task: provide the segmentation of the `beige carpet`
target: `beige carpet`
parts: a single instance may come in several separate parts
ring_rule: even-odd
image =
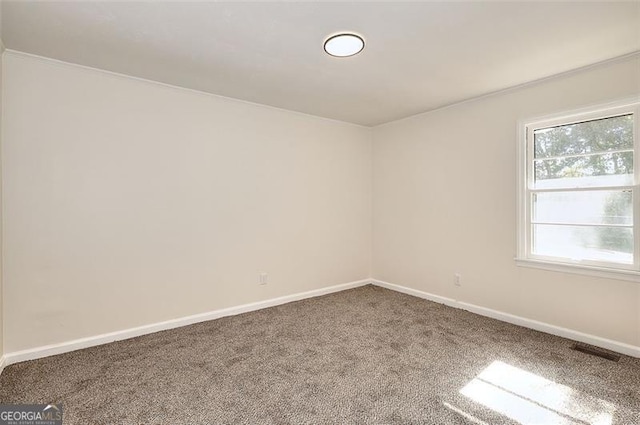
[[[640,424],[640,360],[623,356],[618,363],[570,350],[573,342],[372,286],[365,287],[34,361],[8,366],[0,378],[0,402],[5,403],[64,403],[65,424],[490,424]]]

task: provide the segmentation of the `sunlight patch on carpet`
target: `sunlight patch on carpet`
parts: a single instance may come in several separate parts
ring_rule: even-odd
[[[549,423],[567,425],[581,424],[604,425],[611,425],[616,408],[613,404],[577,391],[569,387],[544,378],[535,374],[499,361],[495,361],[459,391],[461,394],[476,402],[523,425],[545,424]]]

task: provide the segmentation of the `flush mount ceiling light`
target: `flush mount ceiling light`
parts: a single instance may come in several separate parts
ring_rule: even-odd
[[[365,44],[363,38],[353,33],[340,33],[327,38],[324,44],[324,48],[325,52],[332,56],[339,57],[347,57],[355,55],[359,53],[363,50]]]

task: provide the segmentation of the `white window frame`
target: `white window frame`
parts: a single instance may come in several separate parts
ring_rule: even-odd
[[[520,266],[532,267],[555,271],[583,274],[616,279],[629,280],[640,282],[640,96],[619,101],[546,116],[518,121],[517,178],[518,189],[517,246],[516,264]],[[616,186],[611,189],[627,189],[632,191],[633,201],[633,219],[634,253],[632,265],[588,260],[573,260],[568,258],[548,257],[532,254],[531,249],[531,196],[533,184],[533,157],[534,153],[533,130],[616,116],[633,114],[634,180],[632,186]],[[580,191],[581,188],[568,190]]]

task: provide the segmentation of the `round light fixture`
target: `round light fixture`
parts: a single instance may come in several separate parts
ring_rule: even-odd
[[[337,57],[348,57],[360,53],[364,48],[365,44],[363,38],[353,33],[340,33],[327,38],[324,44],[324,49],[329,55]]]

